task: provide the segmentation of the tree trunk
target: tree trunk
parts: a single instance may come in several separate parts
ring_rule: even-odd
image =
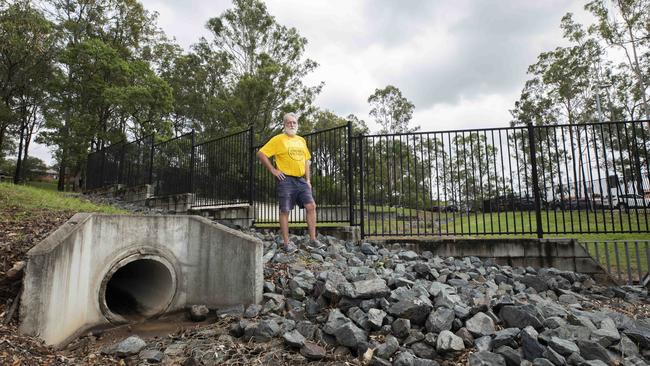
[[[22,154],[24,137],[25,127],[26,129],[25,121],[25,117],[24,112],[21,120],[21,124],[19,141],[19,145],[17,153],[17,158],[16,165],[13,182],[17,184],[21,182],[23,160],[22,159]]]

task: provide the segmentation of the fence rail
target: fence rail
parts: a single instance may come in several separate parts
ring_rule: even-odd
[[[318,222],[360,225],[363,236],[410,236],[517,235],[533,236],[579,234],[649,233],[648,210],[650,206],[650,168],[647,121],[625,121],[570,125],[529,126],[352,136],[352,124],[304,135],[312,155],[311,173],[313,189],[318,206]],[[152,184],[156,195],[194,193],[194,207],[253,204],[256,224],[278,223],[278,209],[275,178],[256,160],[255,155],[261,146],[254,145],[252,128],[241,132],[197,144],[193,133],[155,144],[153,135],[130,143],[119,143],[88,155],[86,187],[91,189],[117,183],[129,186],[145,183]],[[294,209],[290,222],[304,221],[304,212]]]

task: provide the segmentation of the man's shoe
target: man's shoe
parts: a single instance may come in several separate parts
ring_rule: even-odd
[[[293,244],[291,243],[287,243],[286,245],[285,243],[283,247],[285,252],[289,253],[293,253],[297,251],[297,247]]]
[[[326,247],[326,245],[318,240],[319,239],[315,239],[311,240],[311,238],[308,243],[309,246],[314,248],[321,249]]]

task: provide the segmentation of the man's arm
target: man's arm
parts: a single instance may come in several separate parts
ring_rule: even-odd
[[[271,174],[279,180],[283,180],[285,179],[285,175],[279,170],[274,167],[269,159],[263,152],[259,151],[258,150],[257,155],[257,156],[260,161]]]
[[[306,160],[305,163],[305,177],[306,181],[310,188],[311,188],[310,175],[310,160]]]

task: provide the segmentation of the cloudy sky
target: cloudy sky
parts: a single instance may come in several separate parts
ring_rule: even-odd
[[[297,28],[300,34],[309,40],[305,55],[321,65],[307,79],[308,84],[315,85],[322,81],[326,84],[316,101],[317,105],[343,116],[352,113],[367,121],[372,131],[378,130],[368,114],[367,98],[378,88],[391,84],[399,88],[416,107],[412,123],[425,131],[508,125],[509,113],[525,82],[527,66],[534,63],[539,53],[564,44],[559,27],[561,16],[572,11],[580,22],[590,20],[582,8],[583,1],[555,0],[534,1],[510,0],[467,0],[445,1],[417,0],[266,0],[268,8],[280,24]],[[219,15],[232,5],[229,0],[141,0],[147,10],[159,12],[159,27],[186,49],[202,36],[211,38],[204,26],[208,19]],[[46,149],[39,147],[35,155],[44,157]]]

